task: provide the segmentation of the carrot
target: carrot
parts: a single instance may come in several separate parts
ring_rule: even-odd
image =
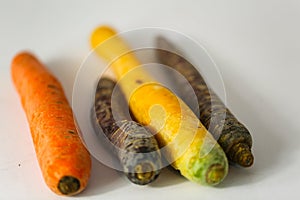
[[[98,27],[92,34],[91,39],[91,46],[95,49],[96,53],[109,62],[111,67],[115,73],[122,89],[125,94],[131,110],[137,121],[143,125],[147,125],[152,128],[159,143],[166,150],[164,154],[174,168],[179,170],[181,174],[190,180],[202,184],[215,185],[221,182],[227,174],[228,166],[226,155],[210,134],[204,127],[193,113],[182,100],[178,98],[169,90],[157,82],[143,69],[139,67],[140,63],[124,41],[120,37],[116,36],[116,32],[109,27]]]
[[[219,97],[209,88],[201,75],[194,66],[185,59],[179,55],[172,52],[178,52],[175,46],[162,37],[158,37],[157,42],[158,49],[156,52],[157,57],[161,63],[173,68],[183,75],[193,89],[198,100],[198,104],[196,108],[191,108],[195,112],[200,111],[199,118],[206,128],[210,130],[227,155],[228,159],[233,163],[236,163],[244,167],[250,167],[253,163],[254,158],[251,151],[252,143],[252,139],[250,133],[247,129],[232,113],[223,103]],[[177,81],[176,82],[181,93],[180,95],[186,103],[193,97],[186,90],[185,83],[181,83]],[[226,116],[224,120],[224,115]]]
[[[23,52],[15,56],[12,61],[11,68],[12,79],[21,99],[22,105],[28,121],[37,157],[45,182],[52,191],[60,195],[74,195],[80,192],[86,187],[90,176],[91,164],[91,159],[89,153],[81,141],[75,127],[72,111],[64,94],[62,87],[58,81],[34,56],[27,52]]]
[[[157,142],[153,135],[146,128],[135,122],[130,120],[130,116],[125,114],[126,101],[118,86],[113,80],[107,77],[102,77],[97,84],[93,114],[95,115],[93,121],[96,122],[94,126],[97,133],[99,134],[104,133],[105,135],[114,146],[113,149],[118,156],[124,172],[130,181],[136,184],[143,185],[153,182],[157,178],[160,173],[161,165],[161,156]],[[114,103],[112,100],[113,91],[118,102]],[[98,126],[100,126],[100,130]]]

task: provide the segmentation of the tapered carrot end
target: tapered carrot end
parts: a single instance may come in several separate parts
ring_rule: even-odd
[[[208,170],[206,174],[206,180],[209,185],[215,185],[219,183],[223,180],[227,173],[227,171],[225,167],[223,165],[219,164],[214,164],[216,165],[212,165]]]
[[[100,44],[109,38],[115,35],[116,35],[116,31],[112,28],[108,26],[101,26],[97,28],[92,32],[90,40],[91,46],[93,48],[95,48]]]
[[[39,62],[32,53],[25,51],[19,53],[14,56],[11,62],[11,76],[13,81],[15,85],[19,85],[17,87],[17,91],[18,89],[20,84],[23,80],[23,78],[27,72],[26,71],[37,63],[39,63]]]
[[[80,182],[77,178],[70,176],[65,176],[60,179],[60,180],[57,187],[60,192],[65,195],[72,195],[78,193],[80,188]]]
[[[12,60],[11,65],[13,71],[14,66],[15,67],[20,63],[29,58],[31,58],[34,56],[31,53],[27,52],[23,51],[25,52],[21,52],[15,55]]]
[[[251,150],[247,144],[243,143],[239,143],[235,145],[234,145],[231,150],[232,152],[233,150],[234,154],[229,153],[232,155],[233,155],[231,159],[236,163],[241,166],[244,167],[249,167],[253,165],[254,161],[254,157],[251,151]]]
[[[35,59],[34,55],[31,53],[27,51],[22,51],[24,52],[21,52],[15,55],[13,59],[12,60],[12,65],[13,67],[15,63],[16,64],[20,62],[22,62],[26,60],[34,58]]]
[[[250,151],[246,151],[248,152],[245,152],[240,156],[238,161],[237,163],[242,166],[244,167],[248,167],[252,166],[252,165],[254,161],[254,157]]]
[[[160,172],[160,171],[154,163],[146,162],[144,163],[142,163],[136,166],[134,170],[134,173],[128,173],[127,175],[130,180],[134,183],[140,185],[145,185],[150,183],[154,181],[159,176]]]

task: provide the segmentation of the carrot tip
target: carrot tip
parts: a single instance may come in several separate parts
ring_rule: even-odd
[[[71,195],[77,192],[80,188],[80,182],[77,178],[70,176],[65,176],[61,178],[58,184],[58,189],[62,194],[67,195]]]
[[[244,167],[249,167],[253,164],[254,160],[254,158],[251,152],[250,151],[246,153],[245,153],[242,155],[240,157],[238,161],[238,164]]]
[[[248,144],[244,143],[238,143],[234,145],[229,152],[232,161],[243,167],[249,167],[253,164],[254,160],[254,157]]]
[[[207,172],[206,175],[206,180],[209,185],[215,185],[221,182],[224,178],[227,172],[226,173],[226,168],[220,164],[215,164],[211,166],[210,167]]]
[[[114,29],[113,29],[109,26],[104,26],[106,25],[99,27],[94,30],[91,36],[91,38],[90,40],[92,48],[95,48],[100,44],[112,36],[117,34]]]
[[[136,166],[134,170],[134,173],[129,173],[126,175],[130,177],[129,179],[134,183],[140,185],[145,185],[150,183],[154,181],[158,176],[160,172],[160,170],[154,168],[157,168],[151,163],[141,163],[141,164]]]

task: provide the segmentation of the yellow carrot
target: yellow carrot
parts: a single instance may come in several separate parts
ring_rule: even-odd
[[[169,90],[160,84],[146,72],[143,68],[139,67],[141,64],[124,41],[116,35],[115,31],[109,27],[104,26],[96,29],[91,36],[91,44],[97,53],[108,62],[115,73],[121,87],[128,101],[131,110],[138,122],[144,125],[149,125],[157,133],[156,136],[161,147],[165,146],[166,150],[165,155],[175,169],[179,170],[183,176],[195,182],[203,184],[215,185],[221,182],[227,174],[228,170],[228,163],[224,152],[205,128],[185,103]]]

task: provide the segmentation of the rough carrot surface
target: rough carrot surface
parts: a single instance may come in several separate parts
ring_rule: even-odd
[[[228,170],[228,163],[225,153],[195,115],[184,102],[168,89],[163,86],[147,73],[143,68],[139,67],[141,63],[123,40],[117,36],[115,31],[109,27],[102,26],[98,28],[92,33],[91,40],[91,44],[98,55],[108,62],[113,70],[126,97],[133,115],[140,124],[150,126],[156,134],[156,137],[161,147],[165,147],[166,150],[164,155],[174,168],[179,170],[181,174],[190,180],[198,183],[210,185],[215,185],[219,183],[226,177]]]
[[[157,142],[151,132],[141,125],[131,120],[130,116],[126,114],[126,101],[117,83],[108,77],[101,77],[97,85],[93,114],[94,127],[97,134],[104,134],[116,148],[112,148],[117,155],[123,167],[124,172],[130,181],[136,184],[145,185],[154,181],[159,176],[161,167],[161,156]],[[113,92],[115,91],[117,102],[113,104]],[[115,114],[114,114],[113,109],[115,110]]]
[[[88,180],[90,176],[91,164],[91,159],[89,153],[83,144],[76,130],[73,118],[73,114],[65,96],[62,86],[58,81],[34,56],[27,52],[23,52],[15,56],[11,65],[11,72],[13,81],[21,99],[21,102],[28,121],[37,157],[45,182],[52,191],[60,195],[73,195],[82,191],[87,185]]]
[[[159,61],[164,64],[173,68],[182,74],[187,80],[189,84],[176,81],[176,83],[181,94],[180,95],[185,102],[189,105],[189,99],[193,99],[194,92],[193,95],[186,90],[188,86],[192,86],[198,101],[198,105],[190,107],[195,113],[200,110],[200,114],[199,118],[206,128],[209,129],[225,152],[230,161],[244,167],[250,167],[253,163],[254,157],[251,151],[252,143],[252,138],[248,130],[232,113],[224,104],[221,100],[209,87],[202,76],[192,64],[183,57],[171,52],[172,51],[176,52],[177,48],[173,44],[163,37],[159,37],[157,40],[159,50],[156,51]]]

